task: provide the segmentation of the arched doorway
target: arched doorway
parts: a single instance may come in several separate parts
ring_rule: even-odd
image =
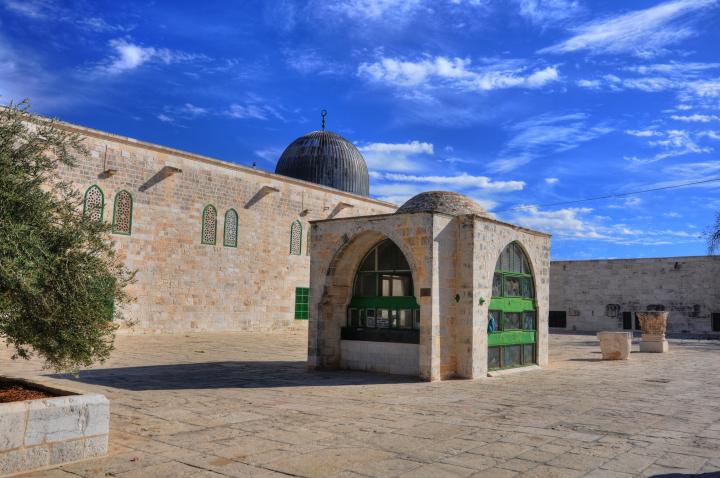
[[[362,340],[409,343],[419,343],[420,307],[414,295],[414,288],[411,268],[399,247],[391,240],[385,239],[371,248],[361,261],[354,278],[352,297],[347,309],[347,321],[342,333],[342,338],[346,340]]]
[[[537,333],[537,321],[534,278],[527,255],[517,242],[512,242],[503,250],[496,264],[493,280],[492,297],[489,308],[488,325],[488,371],[525,366],[537,363],[536,353]]]

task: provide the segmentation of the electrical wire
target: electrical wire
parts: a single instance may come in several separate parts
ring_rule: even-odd
[[[616,198],[630,196],[638,194],[685,187],[701,184],[720,181],[720,178],[712,178],[709,179],[678,184],[628,192],[587,198],[569,201],[542,204],[538,205],[529,205],[517,206],[493,211],[494,213],[542,207],[551,207],[575,204],[585,202],[599,200]]]

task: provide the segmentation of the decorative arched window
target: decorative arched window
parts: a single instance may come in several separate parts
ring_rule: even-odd
[[[497,262],[493,279],[492,297],[489,309],[488,324],[488,366],[490,370],[528,365],[536,363],[535,350],[537,325],[535,297],[533,277],[528,258],[520,245],[514,241],[503,250]]]
[[[301,223],[297,219],[291,224],[290,239],[290,255],[300,255],[302,246],[302,227]]]
[[[361,262],[355,277],[353,288],[353,295],[348,310],[347,325],[343,339],[376,340],[415,343],[419,342],[419,325],[420,321],[419,306],[414,295],[413,281],[410,267],[403,253],[395,243],[388,239],[379,243],[371,249]]]
[[[124,190],[117,192],[115,197],[113,213],[113,217],[112,232],[118,234],[130,235],[132,230],[133,199],[130,193]]]
[[[213,205],[208,205],[203,209],[202,220],[202,229],[201,244],[216,245],[217,220],[217,211]]]
[[[232,208],[226,211],[224,221],[224,238],[223,245],[229,247],[237,247],[238,229],[238,213]]]
[[[84,198],[83,212],[85,216],[94,221],[102,221],[104,210],[104,195],[101,189],[96,184],[87,189]]]

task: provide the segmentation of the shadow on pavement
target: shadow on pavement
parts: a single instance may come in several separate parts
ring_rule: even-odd
[[[85,370],[76,375],[70,374],[51,374],[49,377],[133,391],[235,388],[315,387],[354,385],[413,383],[422,382],[416,377],[341,370],[321,371],[308,371],[306,361],[256,361],[234,362],[229,361],[182,364],[157,365]]]

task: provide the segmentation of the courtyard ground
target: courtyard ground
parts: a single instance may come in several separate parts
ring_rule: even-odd
[[[226,333],[167,336],[119,336],[112,359],[100,367],[80,373],[79,377],[56,376],[40,369],[38,362],[10,361],[6,348],[0,354],[2,374],[31,378],[79,390],[104,393],[112,402],[110,456],[31,475],[42,477],[157,477],[406,476],[435,478],[477,476],[581,476],[596,477],[650,476],[677,473],[711,473],[720,470],[720,342],[670,340],[670,354],[632,354],[631,361],[602,362],[595,336],[551,335],[549,369],[475,381],[461,380],[427,383],[408,378],[353,372],[306,372],[306,333],[298,331],[270,333]]]

